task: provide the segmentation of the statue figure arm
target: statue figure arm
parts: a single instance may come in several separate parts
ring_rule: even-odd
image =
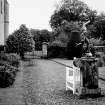
[[[83,22],[83,27],[87,27],[85,26],[90,23],[90,20],[88,21],[84,23]]]
[[[86,25],[90,23],[90,20],[88,21],[84,23],[83,22],[83,27],[82,27],[86,32],[87,30]]]

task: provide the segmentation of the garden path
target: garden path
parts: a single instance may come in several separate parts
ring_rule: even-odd
[[[0,105],[105,105],[105,90],[103,90],[103,94],[102,92],[103,97],[92,98],[88,98],[80,99],[75,95],[72,94],[71,91],[68,91],[68,93],[65,89],[66,75],[66,71],[65,66],[55,62],[51,60],[38,59],[34,59],[30,62],[28,61],[24,61],[22,64],[22,68],[18,75],[16,79],[16,81],[13,87],[5,89],[0,89]],[[104,87],[105,89],[105,82],[100,81],[100,86]],[[101,73],[104,73],[104,70],[101,70]]]

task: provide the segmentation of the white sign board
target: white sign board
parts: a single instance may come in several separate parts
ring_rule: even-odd
[[[69,89],[73,91],[73,95],[74,93],[75,95],[76,89],[80,87],[80,68],[78,68],[74,66],[72,67],[66,67],[66,90],[70,90]]]

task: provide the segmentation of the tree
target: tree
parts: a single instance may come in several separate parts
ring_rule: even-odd
[[[95,22],[93,24],[94,30],[91,31],[91,36],[97,38],[102,38],[102,40],[105,40],[105,13],[100,13],[102,14],[99,14],[95,20]]]
[[[32,50],[34,46],[34,44],[33,46],[34,42],[29,30],[28,29],[25,25],[22,24],[19,29],[15,31],[7,38],[6,45],[6,51],[9,52],[21,54],[20,55],[23,59],[24,57],[24,53],[27,51],[32,51]]]
[[[45,29],[41,30],[35,29],[31,29],[30,31],[32,35],[35,42],[35,49],[37,50],[41,50],[42,48],[42,43],[45,42],[49,42],[52,36],[52,32],[49,31]]]
[[[63,21],[65,20],[69,22],[74,21],[79,21],[77,22],[82,21],[80,22],[84,21],[87,21],[89,19],[92,21],[94,21],[95,15],[96,17],[97,12],[94,10],[89,9],[89,7],[84,2],[77,0],[71,0],[73,1],[69,0],[62,0],[58,5],[58,6],[54,12],[55,13],[51,16],[50,23],[50,24],[52,28],[53,29],[55,30],[56,28],[61,27]]]

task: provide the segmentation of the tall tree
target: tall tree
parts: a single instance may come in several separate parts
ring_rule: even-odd
[[[49,31],[45,29],[41,30],[35,29],[31,29],[30,31],[32,35],[35,42],[35,49],[37,50],[41,50],[42,48],[42,43],[45,42],[49,42],[51,40],[52,36],[52,32]]]
[[[103,38],[101,39],[105,40],[105,13],[102,13],[98,15],[93,25],[94,25],[94,30],[91,32],[93,37],[98,38]]]
[[[58,5],[55,11],[54,12],[54,13],[51,17],[50,22],[50,26],[51,24],[52,29],[55,29],[61,26],[63,21],[65,20],[69,22],[74,21],[87,21],[89,19],[93,21],[95,16],[96,16],[97,13],[94,9],[94,11],[89,8],[85,3],[79,0],[62,0]]]
[[[27,51],[31,51],[33,49],[34,45],[33,46],[34,42],[34,41],[30,33],[30,32],[27,27],[23,24],[22,24],[19,29],[13,32],[7,39],[6,44],[6,48],[7,52],[12,52],[20,54],[21,57],[24,58],[24,53]]]

